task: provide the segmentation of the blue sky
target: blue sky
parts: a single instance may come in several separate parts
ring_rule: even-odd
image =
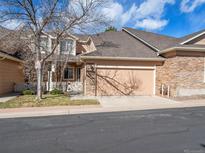
[[[158,33],[177,37],[181,37],[188,34],[204,29],[205,29],[205,0],[109,0],[109,5],[106,7],[102,7],[99,11],[103,13],[106,17],[111,19],[112,25],[116,27],[120,30],[123,27],[129,27]],[[9,21],[5,24],[7,28],[13,29],[19,25],[20,21],[12,20],[14,21]],[[87,2],[89,0],[79,0]]]
[[[119,29],[124,26],[150,31],[172,36],[179,37],[198,31],[205,28],[205,0],[110,0],[110,8],[104,8],[103,11],[106,12],[109,17],[112,18],[113,24],[115,26]]]

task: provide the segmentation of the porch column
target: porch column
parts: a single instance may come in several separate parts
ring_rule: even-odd
[[[95,71],[95,96],[97,96],[97,65],[95,63],[94,67]]]
[[[86,96],[86,83],[87,71],[86,62],[84,62],[84,81],[83,86],[84,96]]]

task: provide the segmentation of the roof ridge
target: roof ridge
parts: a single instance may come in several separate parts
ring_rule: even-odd
[[[156,33],[148,31],[136,29],[128,27],[123,27],[123,29],[132,29],[133,30],[142,32],[152,34],[163,37],[165,37],[173,39],[179,39],[179,38],[167,35],[163,34]]]
[[[196,31],[192,33],[185,35],[179,38],[180,39],[186,38],[186,37],[190,36],[194,37],[194,36],[203,32],[205,32],[205,29],[201,29],[203,30]]]
[[[129,31],[129,30],[125,28],[121,29],[123,30],[127,33],[131,35],[147,46],[152,49],[156,51],[157,52],[161,51],[160,50],[160,49],[153,45],[149,43],[145,40],[138,36]]]

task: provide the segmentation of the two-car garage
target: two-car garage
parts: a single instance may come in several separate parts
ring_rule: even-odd
[[[98,61],[100,60],[91,63],[90,62],[87,64],[86,75],[84,82],[84,95],[108,96],[130,96],[128,95],[137,96],[150,96],[155,95],[156,71],[156,62],[137,62],[115,61]],[[93,72],[91,74],[89,70],[89,68],[90,70],[90,63],[92,68]],[[118,65],[113,65],[116,64]]]
[[[153,67],[143,67],[137,66],[139,67],[113,66],[98,66],[97,69],[97,95],[104,96],[108,96],[129,95],[154,95],[155,79],[155,68]]]

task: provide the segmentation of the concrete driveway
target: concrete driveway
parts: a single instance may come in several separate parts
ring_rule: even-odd
[[[104,96],[100,97],[97,97],[100,102],[100,104],[104,107],[138,107],[143,105],[144,106],[148,106],[152,105],[156,106],[164,104],[164,105],[171,104],[178,104],[179,102],[164,98],[155,96]]]
[[[137,110],[141,110],[160,109],[177,108],[194,107],[205,106],[205,101],[203,102],[185,102],[172,100],[167,98],[163,98],[158,96],[96,96],[98,97],[90,96],[76,96],[71,98],[76,100],[81,99],[98,99],[103,109],[108,109],[111,111],[122,111]]]

